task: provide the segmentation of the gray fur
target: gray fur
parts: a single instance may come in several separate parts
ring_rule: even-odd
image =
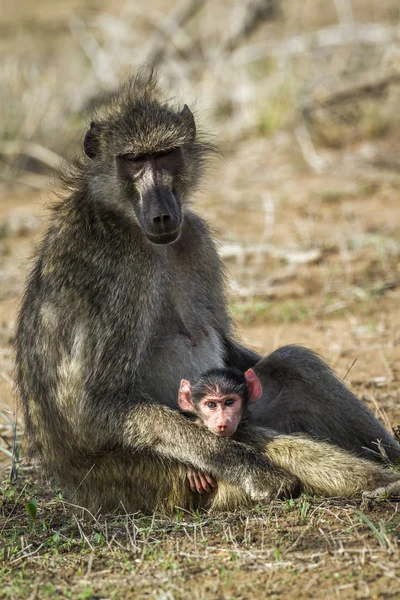
[[[55,475],[74,501],[95,510],[112,510],[122,502],[126,510],[169,510],[176,505],[190,507],[200,503],[185,483],[187,466],[212,473],[221,482],[226,481],[246,499],[263,500],[309,487],[331,494],[336,481],[342,481],[343,451],[303,438],[281,436],[270,430],[248,429],[243,441],[219,438],[174,411],[181,377],[192,381],[212,366],[232,365],[244,370],[257,362],[258,356],[235,343],[225,295],[223,269],[206,223],[189,208],[189,201],[212,147],[197,133],[189,113],[167,105],[153,77],[129,80],[92,118],[96,125],[84,144],[90,155],[77,160],[73,169],[62,173],[66,197],[54,207],[52,224],[37,252],[35,265],[30,275],[21,308],[16,339],[17,379],[30,447],[47,472]],[[312,409],[302,429],[319,437],[321,420],[327,418],[328,428],[342,410],[350,410],[357,432],[368,422],[367,442],[382,434],[380,425],[343,387],[338,390],[324,364],[316,361],[305,349],[281,350],[278,357],[261,361],[256,370],[266,389],[275,390],[274,402],[283,397],[284,410],[293,416],[299,391],[301,404],[309,397]],[[173,174],[158,170],[157,185],[168,186],[184,216],[179,237],[173,244],[152,245],[140,225],[135,209],[141,199],[135,178],[122,180],[116,166],[117,156],[128,153],[148,155],[180,146],[182,165]],[[358,494],[364,481],[367,490],[394,480],[370,462],[357,462],[360,476],[357,486],[347,486],[348,495]],[[319,474],[325,463],[319,458],[302,460],[305,445],[311,456],[327,456],[329,488]],[[360,437],[357,433],[350,439],[337,438],[333,442],[359,452]],[[316,421],[312,412],[319,402],[327,409]],[[219,507],[230,505],[222,485]],[[268,401],[259,422],[266,422]],[[287,448],[294,461],[287,467]]]
[[[344,384],[322,360],[319,356],[307,349],[297,346],[286,346],[275,351],[258,363],[255,369],[263,386],[263,397],[249,407],[252,422],[275,429],[283,433],[306,433],[318,439],[324,440],[364,457],[379,459],[377,442],[380,441],[388,457],[393,463],[400,459],[400,445],[377,420],[367,408]]]

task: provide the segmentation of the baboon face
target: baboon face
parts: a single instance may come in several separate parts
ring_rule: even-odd
[[[178,396],[179,407],[184,411],[197,414],[204,426],[217,435],[223,437],[228,437],[234,434],[247,410],[248,405],[260,398],[262,394],[261,384],[253,369],[248,369],[244,374],[228,368],[212,369],[201,375],[192,388],[191,383],[186,380],[181,380]]]
[[[118,197],[124,205],[132,208],[137,221],[149,241],[155,244],[170,244],[179,238],[182,222],[182,204],[188,191],[188,156],[194,143],[196,131],[193,115],[186,105],[180,113],[176,113],[160,105],[140,103],[134,107],[129,106],[118,116],[97,122],[92,122],[84,141],[84,150],[88,157],[99,162],[99,170],[110,174],[110,169],[116,179]]]
[[[182,221],[182,212],[180,195],[175,183],[177,177],[183,169],[182,149],[178,147],[162,152],[158,152],[151,154],[124,154],[116,157],[117,171],[119,177],[124,180],[128,189],[132,186],[132,192],[131,199],[136,218],[149,241],[156,244],[169,244],[178,238]]]

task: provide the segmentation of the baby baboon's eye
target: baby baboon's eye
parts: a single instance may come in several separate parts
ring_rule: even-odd
[[[235,403],[235,399],[231,398],[230,398],[226,400],[224,404],[226,405],[224,406],[231,406]]]
[[[207,407],[212,409],[216,408],[216,403],[212,401],[208,401],[206,405]]]

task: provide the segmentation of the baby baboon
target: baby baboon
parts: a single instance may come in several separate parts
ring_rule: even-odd
[[[184,411],[196,414],[201,423],[215,434],[224,437],[229,437],[233,435],[243,418],[247,414],[248,405],[258,399],[261,395],[262,391],[260,382],[251,368],[244,374],[237,370],[230,368],[210,369],[200,376],[193,386],[187,380],[182,380],[180,386],[178,400],[179,407]]]
[[[235,369],[229,368],[212,369],[201,375],[193,386],[187,380],[182,380],[180,386],[178,400],[179,407],[184,411],[195,415],[200,423],[215,434],[224,437],[231,437],[235,432],[247,413],[248,405],[261,396],[261,386],[257,377],[251,368],[244,374]],[[209,492],[218,485],[209,473],[204,473],[188,468],[188,475],[189,484],[192,491],[200,493]]]
[[[400,446],[318,357],[306,349],[289,346],[263,359],[235,342],[225,296],[223,269],[207,226],[188,204],[213,147],[196,130],[194,118],[187,106],[177,109],[164,101],[154,77],[139,76],[126,82],[95,114],[84,140],[84,155],[60,175],[66,191],[64,199],[54,208],[52,223],[37,253],[36,262],[29,277],[19,318],[16,340],[17,381],[31,450],[76,502],[93,510],[111,511],[122,503],[127,511],[169,510],[175,505],[191,507],[198,497],[185,485],[187,467],[211,474],[219,482],[224,480],[251,499],[264,502],[278,494],[291,494],[301,486],[326,494],[351,494],[389,484],[398,477],[365,460],[357,462],[358,484],[349,483],[342,457],[359,460],[328,444],[262,429],[252,423],[284,432],[293,428],[361,454],[381,438],[393,457],[400,456]],[[177,399],[180,380],[194,380],[207,369],[225,366],[255,370],[263,388],[263,397],[250,407],[250,421],[240,440],[219,437],[178,413]],[[222,499],[218,506],[230,505]]]
[[[250,407],[262,395],[262,388],[259,379],[251,368],[244,374],[233,368],[211,369],[200,376],[192,385],[186,380],[181,381],[178,399],[178,404],[182,410],[196,416],[196,420],[215,434],[248,442],[253,435],[253,443],[257,445],[257,434],[254,427],[248,428]],[[346,476],[342,482],[342,492],[350,496],[359,494],[365,484],[365,468],[371,468],[371,474],[380,473],[379,469],[344,452],[314,441],[309,438],[297,436],[293,439],[288,436],[284,439],[273,430],[259,429],[261,440],[259,444],[260,450],[268,449],[266,453],[273,461],[283,467],[299,477],[299,489],[314,492],[318,490],[328,496],[328,475],[340,467],[344,475],[350,471],[354,474],[352,480],[353,489],[345,482]],[[193,492],[203,493],[212,491],[218,485],[211,475],[189,468],[188,477],[190,488]],[[305,478],[302,474],[302,464],[313,464],[315,452],[320,466],[319,472],[311,484],[311,473],[306,469]],[[302,446],[302,456],[295,468],[291,465],[290,448],[297,450]],[[219,501],[218,494],[214,494],[211,505],[214,509]],[[338,495],[338,482],[337,477],[332,490],[332,495]],[[230,494],[237,500],[238,493],[230,487]],[[284,460],[285,453],[288,453],[289,461]],[[226,498],[227,492],[224,488],[222,495]]]

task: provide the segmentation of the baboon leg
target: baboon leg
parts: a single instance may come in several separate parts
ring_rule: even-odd
[[[251,422],[257,425],[268,427],[282,433],[306,433],[311,436],[334,444],[359,455],[370,459],[379,458],[379,454],[377,442],[380,441],[390,461],[395,462],[400,458],[400,445],[385,429],[362,402],[343,384],[329,367],[315,353],[305,348],[291,345],[280,348],[258,362],[254,368],[263,388],[263,396],[250,407]]]
[[[400,495],[400,474],[377,463],[357,456],[332,444],[298,434],[285,435],[260,427],[245,423],[235,436],[240,441],[244,439],[249,442],[266,456],[270,462],[287,472],[297,476],[300,482],[300,490],[313,494],[318,494],[328,497],[361,497],[362,493],[367,492],[371,494],[380,495],[384,492],[390,497]]]
[[[291,473],[296,475],[300,481],[299,491],[330,497],[377,499],[383,496],[391,498],[400,496],[400,473],[385,468],[371,461],[356,456],[333,445],[298,435],[277,435],[271,440],[265,430],[259,428],[259,435],[246,433],[254,438],[254,442],[258,436],[257,444],[259,448],[264,444],[264,454],[274,464]],[[255,504],[253,500],[238,487],[220,480],[217,490],[213,491],[209,498],[204,498],[205,502],[203,506],[213,512],[244,509]]]
[[[69,489],[65,490],[67,499],[75,506],[87,508],[92,514],[106,514],[114,511],[133,513],[140,511],[145,514],[156,512],[160,514],[170,514],[180,508],[191,511],[201,508],[205,503],[209,503],[209,499],[202,495],[191,492],[187,479],[187,467],[173,461],[164,461],[158,460],[153,456],[144,453],[135,457],[123,456],[105,457],[86,473],[82,471],[80,480],[74,487],[70,481]]]
[[[347,498],[360,497],[362,493],[386,492],[388,496],[397,496],[400,490],[400,474],[363,458],[359,457],[328,443],[301,436],[291,435],[279,435],[271,442],[267,444],[265,454],[273,463],[290,472],[295,473],[300,480],[304,491],[313,494],[318,494],[328,497],[343,497]]]

